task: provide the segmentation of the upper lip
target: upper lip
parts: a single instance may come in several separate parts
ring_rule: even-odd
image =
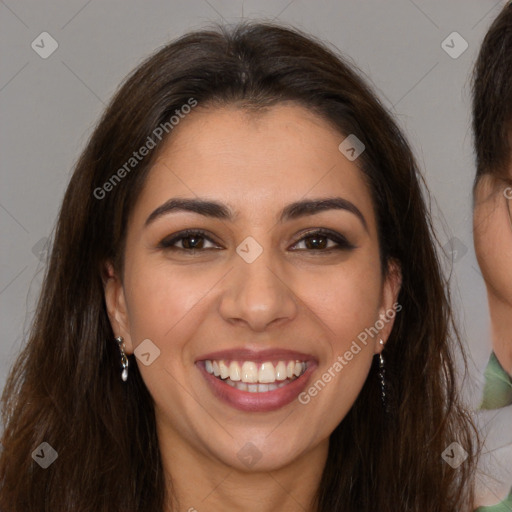
[[[237,349],[232,349],[213,352],[200,356],[196,361],[212,360],[238,360],[251,361],[257,363],[261,363],[273,360],[289,360],[312,361],[316,361],[316,358],[310,354],[284,349],[274,349],[254,350],[243,348],[235,348]]]

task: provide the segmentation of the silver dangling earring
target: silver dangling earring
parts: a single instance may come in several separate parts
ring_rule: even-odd
[[[129,363],[128,359],[124,350],[124,346],[123,339],[120,335],[119,337],[115,338],[115,340],[118,344],[121,354],[121,360],[122,370],[121,377],[124,382],[126,382],[128,377],[128,369]]]
[[[389,412],[389,409],[387,401],[387,395],[386,390],[387,386],[385,377],[386,371],[384,358],[381,351],[379,355],[379,365],[378,374],[381,390],[381,398],[383,406],[386,412]],[[382,345],[384,345],[384,342],[381,338],[379,342]]]

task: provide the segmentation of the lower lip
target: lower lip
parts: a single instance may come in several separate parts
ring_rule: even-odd
[[[250,412],[266,412],[276,410],[292,402],[305,388],[316,365],[309,361],[305,372],[299,377],[288,384],[280,388],[271,391],[254,393],[240,390],[229,385],[206,371],[204,362],[198,362],[197,364],[210,387],[215,395],[224,402],[239,410]]]

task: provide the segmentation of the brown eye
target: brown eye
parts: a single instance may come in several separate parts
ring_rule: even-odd
[[[305,248],[304,250],[320,252],[328,252],[332,250],[350,250],[355,248],[355,246],[349,242],[345,237],[333,231],[324,229],[320,229],[308,233],[295,244],[296,245],[304,241]],[[329,241],[334,244],[329,246]]]
[[[206,237],[206,233],[200,230],[186,230],[170,237],[164,239],[158,244],[159,248],[175,250],[190,251],[212,249],[204,246],[207,241],[215,245],[207,235]],[[181,243],[181,247],[177,246],[176,243]]]

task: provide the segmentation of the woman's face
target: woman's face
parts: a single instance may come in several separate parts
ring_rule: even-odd
[[[505,181],[488,174],[481,177],[475,190],[475,204],[473,222],[475,250],[479,265],[485,280],[493,326],[493,347],[496,354],[501,363],[507,371],[512,372],[512,345],[510,341],[510,329],[512,325],[512,274],[510,270],[512,263],[512,224],[510,211],[512,211],[512,186],[507,186]],[[512,182],[512,169],[509,169],[510,184]]]
[[[106,286],[106,298],[114,333],[125,338],[127,354],[136,350],[138,368],[153,399],[160,442],[170,450],[181,450],[240,469],[270,470],[281,467],[319,447],[325,448],[330,434],[348,412],[365,382],[374,355],[382,349],[379,339],[387,340],[393,321],[381,319],[392,310],[400,285],[399,270],[384,279],[381,273],[374,207],[360,169],[337,149],[344,138],[322,119],[299,106],[281,104],[261,113],[247,113],[236,108],[195,110],[174,129],[172,137],[162,146],[128,222],[123,283],[114,274]],[[314,202],[325,199],[335,199],[329,208],[321,208]],[[181,208],[172,200],[187,200],[190,209]],[[180,235],[183,230],[201,230],[202,234]],[[375,329],[375,323],[381,332],[373,337],[365,329]]]

